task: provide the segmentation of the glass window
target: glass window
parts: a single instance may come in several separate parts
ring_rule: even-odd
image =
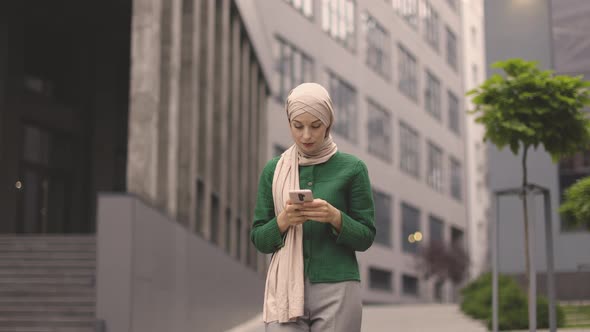
[[[418,26],[418,0],[393,0],[392,3],[394,9],[397,14],[405,20],[413,29],[417,30]]]
[[[283,0],[286,2],[290,4],[296,9],[299,11],[305,16],[309,18],[313,16],[313,0]]]
[[[461,164],[455,157],[450,157],[451,179],[451,193],[452,197],[458,200],[462,200],[462,169]]]
[[[402,282],[403,294],[406,295],[414,296],[418,296],[418,280],[416,277],[407,275],[403,275],[402,278]]]
[[[455,133],[459,135],[460,134],[459,107],[459,102],[458,98],[455,94],[448,90],[448,107],[449,128]]]
[[[406,124],[400,121],[400,168],[405,172],[419,179],[419,171],[420,167],[419,156],[419,137],[417,131]]]
[[[391,226],[392,222],[391,213],[391,202],[392,200],[390,195],[374,190],[373,194],[375,206],[375,214],[376,228],[379,231],[376,233],[375,242],[392,248],[391,233]]]
[[[291,89],[302,83],[313,81],[312,72],[312,67],[313,63],[310,57],[279,37],[275,40],[277,41],[275,53],[276,59],[276,71],[278,76],[279,88],[279,93],[278,97],[281,102],[285,101],[287,96]]]
[[[418,93],[417,88],[418,84],[417,73],[417,62],[415,56],[410,52],[403,46],[399,44],[399,89],[403,94],[407,96],[411,99],[417,102],[418,100]]]
[[[210,237],[210,241],[215,244],[219,244],[218,240],[219,232],[220,215],[219,207],[220,209],[219,202],[219,198],[216,193],[211,194],[211,198],[210,225],[211,232]]]
[[[373,267],[369,267],[369,287],[372,289],[388,291],[393,291],[392,282],[392,272],[388,270],[381,269]]]
[[[464,242],[464,231],[456,227],[451,227],[451,245],[455,247],[464,247],[465,243]]]
[[[231,218],[231,208],[227,207],[225,210],[225,247],[226,253],[231,254],[231,231],[232,227]]]
[[[440,243],[440,244],[444,243],[444,224],[443,220],[439,218],[432,215],[430,215],[429,218],[429,241],[431,244],[434,243]]]
[[[376,19],[367,13],[365,20],[367,48],[366,60],[369,67],[382,76],[389,79],[391,75],[390,42],[389,34],[385,28],[378,23]]]
[[[417,253],[418,247],[418,243],[422,238],[416,236],[419,231],[420,215],[420,211],[416,208],[406,203],[402,203],[402,235],[401,233],[402,248],[403,252],[408,253]]]
[[[437,119],[441,121],[441,106],[440,108],[441,100],[441,85],[439,79],[427,69],[426,74],[426,79],[424,96],[425,100],[424,100],[426,111]]]
[[[424,33],[424,37],[427,42],[434,50],[439,51],[439,25],[440,25],[438,12],[434,8],[428,0],[425,0],[423,4]]]
[[[355,20],[354,16],[355,12],[355,2],[351,0],[322,0],[322,29],[331,35],[330,36],[348,48],[353,50],[355,47]]]
[[[347,83],[342,80],[332,73],[329,73],[329,84],[328,89],[334,105],[334,108],[338,110],[338,119],[334,124],[333,128],[334,132],[352,142],[356,142],[357,137],[356,126],[357,122],[356,105],[356,91]]]
[[[446,0],[447,3],[452,10],[456,12],[458,11],[458,7],[457,0]]]
[[[442,153],[442,149],[430,141],[428,144],[427,171],[427,184],[437,191],[442,193],[443,187],[443,168]]]
[[[379,105],[368,99],[368,145],[368,152],[380,158],[385,161],[390,162],[392,161],[392,131],[391,116],[389,112]]]
[[[197,197],[196,208],[196,225],[195,229],[197,233],[202,234],[203,230],[202,222],[204,215],[204,204],[205,200],[204,183],[201,179],[197,179],[196,188]]]
[[[457,48],[457,40],[455,34],[451,31],[449,27],[447,27],[446,30],[446,54],[447,62],[451,68],[452,68],[456,71],[458,70],[458,66],[457,55],[458,57]]]

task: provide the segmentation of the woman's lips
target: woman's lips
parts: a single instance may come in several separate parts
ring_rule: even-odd
[[[311,147],[315,144],[313,143],[303,143],[304,146],[309,148],[310,147]]]

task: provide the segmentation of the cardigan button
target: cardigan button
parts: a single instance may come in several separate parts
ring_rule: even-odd
[[[312,186],[313,182],[309,181],[307,184],[308,186]]]

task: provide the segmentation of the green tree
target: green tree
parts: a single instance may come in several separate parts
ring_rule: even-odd
[[[590,176],[588,176],[579,180],[565,191],[565,200],[559,209],[562,216],[571,226],[578,227],[584,227],[590,231]]]
[[[518,59],[511,59],[495,63],[491,67],[503,70],[505,75],[494,74],[481,85],[467,93],[472,99],[475,109],[468,112],[477,116],[475,121],[485,127],[484,141],[489,140],[500,149],[508,146],[515,156],[522,147],[522,187],[521,198],[523,207],[526,269],[526,281],[527,287],[529,282],[530,258],[528,250],[528,216],[526,190],[527,184],[527,153],[531,147],[536,149],[541,143],[555,162],[564,157],[585,149],[590,146],[590,120],[582,108],[590,103],[590,83],[582,80],[581,76],[554,75],[552,71],[538,69],[537,63]]]

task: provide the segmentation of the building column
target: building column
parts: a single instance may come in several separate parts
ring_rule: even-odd
[[[215,95],[215,30],[215,11],[216,7],[215,0],[202,0],[206,2],[207,22],[206,41],[202,41],[206,46],[206,65],[202,74],[205,74],[205,85],[201,85],[201,89],[205,89],[205,109],[198,110],[202,113],[206,114],[205,119],[205,127],[204,148],[200,157],[204,159],[204,169],[200,173],[204,182],[204,193],[202,209],[203,209],[202,218],[200,222],[201,227],[200,231],[204,238],[210,240],[211,238],[211,195],[213,191],[213,185],[212,181],[213,167],[217,167],[213,161],[214,137],[213,126]]]
[[[228,197],[230,197],[231,207],[231,218],[230,241],[231,245],[230,250],[230,254],[234,257],[239,257],[239,253],[240,249],[237,245],[239,236],[238,227],[238,221],[240,217],[239,190],[239,173],[240,167],[238,167],[241,139],[239,135],[240,131],[240,120],[239,116],[241,107],[240,96],[241,85],[240,81],[241,73],[241,23],[238,15],[232,12],[231,33],[231,93],[231,107],[229,110],[231,120],[229,134],[229,149],[230,164],[231,166],[228,171],[228,177],[229,181],[228,188]]]
[[[158,156],[159,138],[160,78],[161,20],[162,0],[133,0],[131,65],[130,100],[128,144],[127,179],[127,190],[136,194],[152,205],[156,202],[158,186]]]
[[[230,231],[226,220],[228,203],[230,200],[228,189],[228,169],[237,165],[230,163],[228,154],[229,148],[228,127],[230,107],[229,101],[231,94],[230,70],[232,65],[230,62],[230,51],[231,45],[230,24],[231,14],[230,7],[231,5],[230,0],[221,0],[221,22],[218,22],[221,29],[220,39],[221,45],[221,49],[220,60],[221,58],[220,97],[220,130],[219,173],[220,210],[218,222],[218,237],[217,242],[221,248],[228,248],[227,238],[226,234]]]
[[[189,162],[189,178],[185,180],[188,182],[189,190],[189,194],[187,200],[189,205],[188,212],[188,219],[189,229],[195,233],[198,229],[198,224],[199,212],[197,211],[198,201],[197,182],[199,175],[202,158],[199,158],[202,150],[200,138],[202,134],[201,125],[204,119],[201,107],[203,96],[201,88],[201,73],[204,69],[201,51],[203,47],[201,44],[205,39],[203,35],[202,17],[204,9],[201,0],[193,2],[192,20],[190,21],[193,26],[191,39],[192,43],[192,67],[190,71],[190,81],[195,89],[191,90],[189,86],[186,87],[186,92],[190,98],[190,105],[188,111],[191,115],[190,128],[190,149],[188,153],[190,157]]]
[[[178,173],[180,136],[179,132],[180,106],[180,75],[182,50],[183,14],[183,0],[167,0],[166,13],[162,14],[166,34],[162,36],[162,65],[161,70],[163,83],[161,92],[162,96],[161,113],[167,121],[161,123],[163,133],[167,134],[165,139],[160,140],[162,145],[161,152],[162,169],[158,178],[159,182],[158,191],[159,197],[158,202],[163,203],[168,215],[177,220],[178,214],[178,198],[177,194],[178,188]]]
[[[256,168],[258,173],[256,179],[258,179],[263,168],[266,164],[268,156],[267,149],[268,144],[267,140],[268,132],[268,126],[267,105],[268,97],[266,93],[266,86],[264,80],[259,80],[257,89],[258,97],[259,124],[258,131],[258,149],[256,158],[257,160]],[[270,262],[270,255],[259,253],[258,256],[258,260],[257,269],[260,275],[264,276]]]
[[[190,227],[189,223],[191,212],[193,193],[192,189],[195,187],[195,173],[192,172],[191,165],[191,154],[195,153],[193,142],[193,133],[197,130],[198,126],[195,120],[198,120],[194,103],[195,95],[197,95],[195,87],[198,83],[196,79],[193,75],[197,69],[198,59],[197,60],[198,52],[195,52],[195,38],[198,39],[198,26],[195,19],[200,6],[195,6],[194,0],[187,0],[182,2],[181,44],[180,69],[179,78],[180,82],[179,93],[178,135],[177,170],[175,181],[176,183],[176,218],[180,223]]]
[[[240,159],[238,165],[240,165],[240,190],[239,188],[240,195],[239,199],[240,205],[239,211],[241,220],[240,233],[240,259],[242,263],[246,265],[247,261],[247,251],[248,245],[246,232],[249,218],[248,215],[250,202],[248,186],[249,182],[248,161],[250,147],[248,141],[249,137],[250,121],[251,115],[249,111],[251,106],[250,103],[250,69],[251,53],[249,40],[243,40],[241,50],[242,60],[241,95],[241,100],[240,123],[241,127],[240,134]]]
[[[250,124],[249,140],[250,147],[248,157],[248,190],[248,230],[251,230],[253,212],[256,201],[257,183],[258,176],[257,157],[259,149],[258,131],[259,123],[261,119],[259,109],[258,91],[259,69],[258,64],[253,60],[250,65],[250,93],[251,97],[250,102],[250,108],[249,112]],[[258,252],[251,241],[247,241],[250,255],[250,263],[255,269],[258,265]],[[249,240],[249,234],[247,234],[248,238]]]

